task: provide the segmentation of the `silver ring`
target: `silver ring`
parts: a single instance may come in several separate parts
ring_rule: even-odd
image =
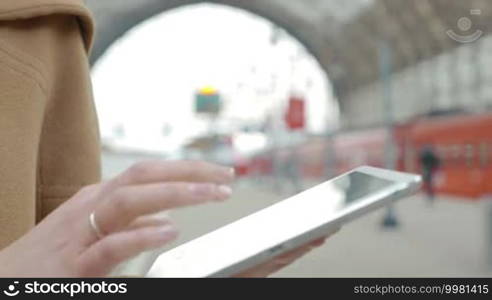
[[[89,223],[91,228],[98,238],[99,239],[105,238],[103,237],[105,236],[102,232],[96,222],[95,217],[95,212],[92,212],[89,216]]]

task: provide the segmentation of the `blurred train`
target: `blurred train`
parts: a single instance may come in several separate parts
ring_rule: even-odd
[[[441,163],[435,175],[435,188],[438,193],[477,199],[486,195],[492,195],[492,113],[474,114],[450,114],[419,117],[403,124],[395,125],[392,129],[382,128],[372,128],[361,130],[340,132],[333,136],[311,138],[303,144],[274,151],[268,150],[237,163],[236,168],[239,175],[272,174],[275,160],[280,164],[296,163],[302,178],[322,178],[341,173],[361,165],[370,165],[383,168],[388,160],[386,152],[393,153],[393,161],[397,170],[417,173],[421,173],[420,154],[423,148],[431,146]],[[388,135],[392,140],[388,146]]]

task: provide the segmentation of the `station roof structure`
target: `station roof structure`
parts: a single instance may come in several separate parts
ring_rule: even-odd
[[[450,30],[465,37],[478,33],[486,35],[492,30],[492,2],[488,0],[310,0],[295,1],[275,0],[217,0],[207,2],[227,5],[244,9],[270,20],[296,37],[318,60],[332,81],[339,98],[343,99],[343,94],[380,79],[380,69],[378,56],[381,45],[388,45],[392,50],[392,70],[397,71],[460,46],[462,43],[449,37]],[[85,0],[94,13],[99,27],[99,33],[93,53],[92,62],[96,61],[112,43],[135,25],[159,13],[186,5],[203,3],[203,1],[189,0]]]

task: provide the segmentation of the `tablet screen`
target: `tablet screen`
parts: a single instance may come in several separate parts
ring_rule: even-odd
[[[363,197],[371,194],[387,187],[394,183],[390,181],[363,173],[356,171],[340,177],[332,181],[334,187],[340,191],[344,198],[343,202],[344,206],[348,205],[354,202]]]

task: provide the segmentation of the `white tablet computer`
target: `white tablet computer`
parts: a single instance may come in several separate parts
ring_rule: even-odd
[[[224,277],[233,275],[267,261],[273,257],[298,247],[308,242],[330,234],[343,225],[357,217],[384,206],[394,200],[410,195],[420,187],[421,176],[370,167],[361,167],[337,177],[218,229],[159,255],[146,277]]]

